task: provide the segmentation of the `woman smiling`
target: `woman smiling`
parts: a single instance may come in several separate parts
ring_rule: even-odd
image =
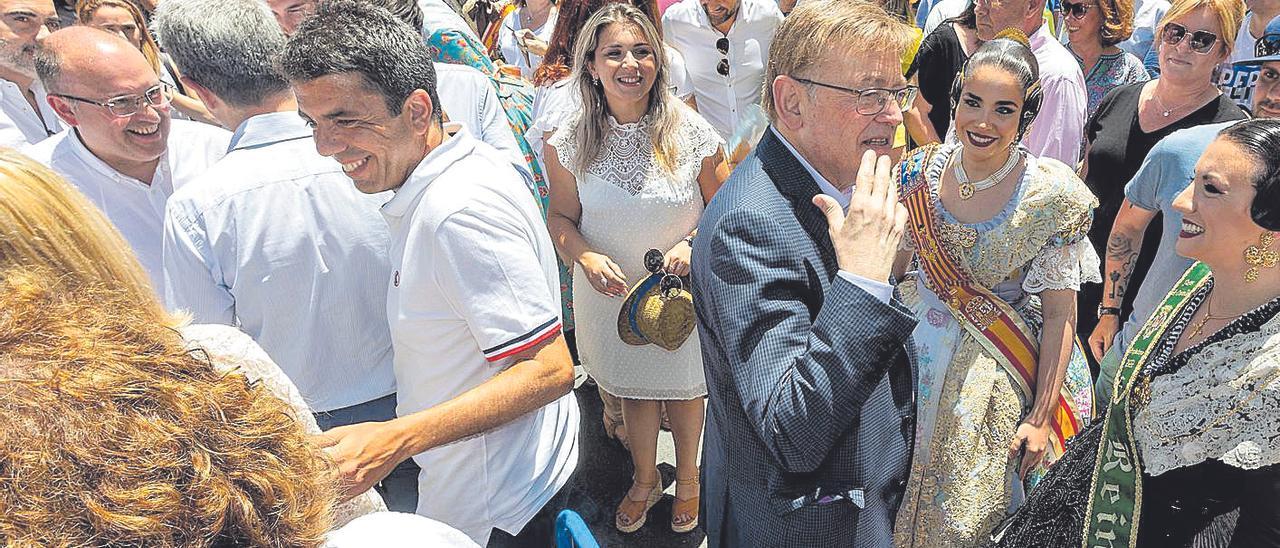
[[[919,320],[913,336],[920,354],[916,440],[911,475],[895,529],[896,546],[977,546],[1022,496],[1024,481],[1034,481],[1069,436],[1090,417],[1092,401],[1089,372],[1081,353],[1072,343],[1076,292],[1084,282],[1099,282],[1098,259],[1085,237],[1096,201],[1070,168],[1055,160],[1031,156],[1019,142],[1041,104],[1037,62],[1021,33],[1008,31],[979,48],[962,69],[952,92],[957,143],[919,149],[900,165],[901,195],[911,216],[908,243],[913,253],[902,253],[901,272],[912,255],[917,269],[900,277],[899,291]]]
[[[647,511],[661,498],[663,490],[656,465],[661,406],[666,405],[676,450],[676,498],[670,528],[685,533],[697,526],[699,488],[697,463],[706,389],[697,334],[672,350],[622,339],[616,327],[628,286],[648,277],[647,250],[656,249],[654,267],[676,276],[688,276],[692,242],[704,206],[724,180],[716,174],[723,159],[723,144],[713,127],[671,93],[667,85],[669,67],[658,31],[642,11],[628,4],[609,3],[589,18],[577,39],[570,82],[580,95],[581,112],[557,130],[543,149],[552,189],[548,226],[560,256],[573,266],[579,354],[584,367],[607,393],[620,397],[634,469],[633,483],[617,509],[615,527],[624,532],[634,532],[644,525]]]
[[[1255,547],[1280,545],[1280,364],[1280,274],[1274,236],[1280,228],[1280,162],[1273,152],[1280,148],[1280,120],[1253,120],[1225,128],[1200,157],[1192,183],[1172,204],[1184,217],[1176,248],[1179,254],[1199,261],[1187,271],[1138,334],[1124,357],[1104,419],[1080,434],[1076,442],[997,537],[997,546],[1079,547],[1107,538],[1116,546],[1159,547]]]

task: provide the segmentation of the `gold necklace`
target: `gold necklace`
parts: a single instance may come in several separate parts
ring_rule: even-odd
[[[1200,334],[1205,326],[1210,320],[1217,319],[1228,319],[1232,316],[1216,316],[1211,313],[1211,299],[1206,298],[1205,303],[1205,314],[1193,327],[1189,335],[1189,338],[1194,339]]]

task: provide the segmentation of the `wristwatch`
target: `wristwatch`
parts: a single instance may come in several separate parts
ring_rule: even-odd
[[[1111,307],[1099,305],[1097,309],[1097,318],[1100,319],[1106,315],[1114,315],[1118,317],[1121,313],[1121,308],[1117,307]]]

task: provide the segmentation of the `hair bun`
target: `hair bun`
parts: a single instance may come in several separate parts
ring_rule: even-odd
[[[1030,48],[1029,38],[1022,30],[1014,28],[1006,28],[997,34],[994,39],[999,39],[1003,38],[1015,41],[1026,47]]]

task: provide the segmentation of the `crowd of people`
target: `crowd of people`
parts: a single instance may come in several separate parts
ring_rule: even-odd
[[[586,451],[578,397],[600,398],[603,431],[629,453],[632,480],[601,528],[705,531],[709,546],[1007,547],[1280,547],[1280,72],[1280,4],[1274,0],[484,0],[466,5],[432,0],[0,0],[0,543],[9,546],[550,546]],[[674,497],[668,523],[649,524],[664,492],[657,441],[669,429],[675,447]]]

